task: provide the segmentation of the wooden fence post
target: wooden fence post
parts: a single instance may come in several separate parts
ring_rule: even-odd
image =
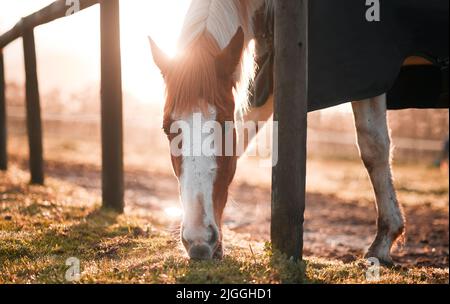
[[[121,63],[120,40],[119,5],[119,0],[100,0],[101,12],[101,106],[102,158],[102,195],[104,207],[111,208],[119,212],[123,212],[124,208],[124,185],[123,162],[123,119],[122,96]]]
[[[302,259],[303,249],[303,228],[305,204],[306,158],[308,87],[308,0],[277,0],[275,6],[275,63],[274,70],[275,78],[274,89],[275,99],[274,120],[278,122],[278,161],[273,170],[271,239],[274,247],[294,260]]]
[[[35,43],[33,28],[27,30],[24,25],[23,39],[24,57],[25,61],[26,83],[26,103],[27,127],[29,147],[29,162],[32,184],[44,184],[43,155],[42,132],[42,128],[40,102],[38,83]]]
[[[5,93],[6,87],[4,69],[4,62],[2,49],[0,49],[0,170],[5,171],[7,170],[8,163],[7,154],[7,127],[6,106],[6,100]]]

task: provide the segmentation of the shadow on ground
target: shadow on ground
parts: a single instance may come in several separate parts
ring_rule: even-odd
[[[334,195],[325,195],[318,193],[308,193],[305,226],[305,248],[304,252],[306,256],[317,256],[336,259],[350,264],[362,257],[376,234],[376,211],[372,201],[344,200]],[[402,266],[427,266],[441,268],[449,268],[449,228],[448,207],[438,209],[431,202],[422,204],[406,205],[404,209],[408,224],[405,243],[395,248],[393,254],[394,260]],[[239,183],[232,186],[232,201],[228,203],[225,214],[224,222],[227,227],[237,233],[241,233],[256,241],[267,241],[270,234],[270,189],[251,185],[244,183]],[[176,179],[170,174],[149,172],[142,170],[127,170],[126,175],[126,197],[128,210],[137,210],[142,214],[151,214],[160,220],[162,225],[168,225],[168,230],[173,229],[173,222],[165,221],[163,211],[168,202],[177,205],[178,197]],[[99,168],[91,165],[72,164],[56,161],[47,161],[46,171],[49,176],[70,181],[99,195],[101,187],[100,172]],[[24,170],[28,164],[22,159],[14,159]],[[420,192],[426,192],[423,188]]]

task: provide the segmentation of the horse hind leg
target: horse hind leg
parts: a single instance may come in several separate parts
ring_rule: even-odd
[[[405,221],[401,207],[398,202],[393,183],[391,165],[391,143],[387,120],[386,94],[378,97],[352,104],[354,113],[359,148],[361,157],[369,174],[375,192],[377,211],[378,215],[377,224],[378,231],[375,239],[368,251],[366,257],[374,257],[379,259],[381,263],[392,266],[393,262],[390,253],[393,244],[404,232]]]

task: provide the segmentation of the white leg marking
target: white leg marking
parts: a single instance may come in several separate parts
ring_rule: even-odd
[[[375,257],[388,264],[392,263],[390,252],[392,245],[396,240],[404,231],[404,220],[401,208],[398,203],[393,183],[391,165],[391,143],[387,120],[386,94],[372,99],[353,103],[353,108],[359,146],[361,157],[368,171],[375,192],[378,215],[378,232],[375,240],[371,246],[368,253],[368,257]]]

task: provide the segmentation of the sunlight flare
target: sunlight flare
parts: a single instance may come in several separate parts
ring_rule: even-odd
[[[175,219],[176,218],[181,218],[183,212],[180,208],[176,207],[169,207],[164,209],[164,213],[165,213],[167,217]]]

